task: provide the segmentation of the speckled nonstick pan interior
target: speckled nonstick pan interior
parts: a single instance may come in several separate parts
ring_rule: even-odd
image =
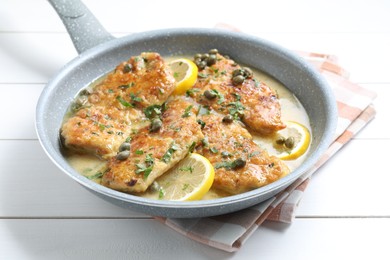
[[[48,82],[39,99],[36,112],[36,127],[39,139],[44,149],[53,162],[65,173],[94,194],[114,204],[151,215],[181,218],[210,216],[223,214],[243,209],[264,201],[282,190],[313,166],[328,147],[333,137],[337,118],[336,104],[331,90],[318,73],[301,59],[287,50],[267,41],[241,33],[212,29],[169,29],[137,33],[118,39],[108,34],[86,7],[78,1],[49,0],[65,24],[80,55],[68,63]],[[280,81],[295,94],[305,107],[311,120],[312,135],[313,139],[309,155],[303,164],[286,177],[264,187],[238,195],[212,200],[186,202],[164,201],[147,199],[119,192],[105,187],[83,177],[71,167],[61,153],[59,138],[59,130],[65,113],[71,101],[78,91],[103,74],[113,69],[116,65],[132,56],[145,51],[155,51],[163,55],[192,54],[207,51],[215,47],[222,53],[228,55],[238,62],[266,72]]]

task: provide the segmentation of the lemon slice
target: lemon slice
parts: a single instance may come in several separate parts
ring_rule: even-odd
[[[159,188],[159,198],[165,200],[187,201],[194,200],[200,200],[210,189],[214,180],[214,169],[208,159],[196,153],[191,153],[181,161],[173,168],[157,180]]]
[[[309,130],[304,126],[299,123],[291,121],[286,122],[287,127],[284,129],[279,131],[276,138],[274,147],[280,152],[277,155],[280,159],[285,160],[292,160],[296,159],[304,154],[307,150],[310,144],[311,136]]]
[[[188,59],[183,58],[172,61],[169,65],[170,67],[173,72],[173,75],[176,81],[176,87],[174,91],[173,90],[173,94],[179,95],[183,94],[194,85],[197,79],[198,69],[195,63]]]

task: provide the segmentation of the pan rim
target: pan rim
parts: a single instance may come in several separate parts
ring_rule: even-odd
[[[69,62],[48,82],[38,100],[36,112],[35,128],[41,145],[50,159],[55,163],[58,168],[80,184],[90,190],[117,200],[140,205],[135,205],[143,208],[148,207],[167,210],[173,212],[167,212],[159,215],[170,216],[176,216],[183,217],[180,212],[190,210],[193,212],[198,209],[227,207],[231,204],[239,204],[248,200],[256,201],[256,198],[263,198],[259,202],[264,201],[291,184],[311,168],[318,160],[328,147],[332,139],[336,126],[337,117],[335,101],[332,93],[328,85],[322,77],[309,65],[302,59],[288,50],[269,41],[239,32],[233,32],[221,29],[189,28],[171,28],[137,33],[110,41],[96,46],[84,52]],[[328,122],[320,143],[315,151],[295,170],[285,177],[267,185],[244,193],[227,197],[201,201],[182,202],[174,201],[167,201],[148,199],[110,189],[85,178],[68,165],[64,164],[64,159],[53,146],[46,133],[43,125],[45,108],[45,102],[52,94],[56,89],[61,78],[67,75],[75,66],[83,63],[89,59],[107,52],[113,52],[112,47],[118,48],[132,41],[137,41],[162,37],[175,37],[184,35],[191,36],[197,35],[208,36],[212,35],[229,39],[238,40],[265,46],[271,51],[273,55],[278,55],[284,59],[288,59],[299,66],[303,67],[323,91],[326,98],[324,101],[329,110],[327,121]],[[225,213],[230,212],[225,209],[220,212]]]

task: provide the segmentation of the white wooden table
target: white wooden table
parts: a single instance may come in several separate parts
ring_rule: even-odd
[[[390,223],[390,174],[387,163],[389,159],[390,131],[387,114],[390,108],[390,0],[363,1],[332,0],[322,1],[251,1],[226,2],[222,1],[164,1],[152,0],[138,1],[102,0],[98,1],[86,0],[86,4],[110,32],[118,36],[140,31],[172,27],[212,27],[221,22],[231,24],[244,31],[272,41],[291,49],[336,54],[342,64],[351,74],[351,80],[379,93],[375,103],[378,115],[367,127],[320,170],[315,175],[302,201],[293,225],[267,223],[258,230],[237,253],[230,254],[197,243],[178,234],[147,216],[111,205],[94,196],[57,169],[40,147],[34,127],[36,102],[46,82],[65,64],[77,55],[75,50],[61,22],[47,1],[34,0],[1,0],[0,6],[0,259],[390,259],[389,245]]]

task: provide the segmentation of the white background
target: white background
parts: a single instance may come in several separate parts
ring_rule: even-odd
[[[374,103],[378,114],[368,126],[321,169],[314,176],[299,207],[295,221],[290,225],[267,222],[251,237],[237,253],[227,253],[197,243],[178,234],[147,216],[111,205],[95,197],[59,171],[44,153],[38,142],[34,128],[35,108],[38,97],[45,84],[57,71],[77,54],[61,22],[47,1],[31,0],[2,0],[0,4],[0,252],[0,259],[358,259],[390,259],[388,245],[390,230],[389,184],[390,174],[387,168],[390,132],[386,111],[390,111],[390,1],[381,0],[363,1],[332,0],[324,1],[283,0],[267,1],[165,1],[151,0],[137,1],[101,0],[84,2],[111,34],[119,36],[141,31],[173,27],[213,27],[220,22],[230,24],[245,32],[273,41],[290,49],[333,54],[337,56],[341,65],[351,73],[351,80],[379,94]]]

